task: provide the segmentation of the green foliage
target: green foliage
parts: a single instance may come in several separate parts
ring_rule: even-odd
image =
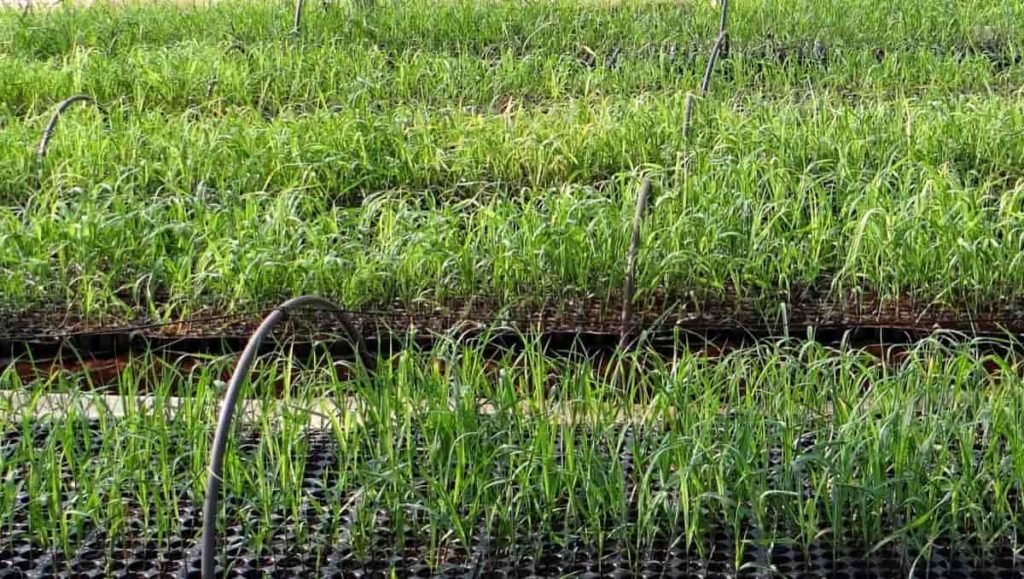
[[[553,360],[532,349],[488,360],[481,351],[442,342],[431,352],[407,352],[380,366],[379,374],[342,381],[304,366],[329,367],[330,360],[265,359],[247,390],[248,402],[237,433],[228,452],[224,493],[234,498],[223,520],[257,520],[262,531],[246,538],[256,542],[305,508],[353,509],[357,516],[385,513],[411,537],[440,549],[463,544],[476,526],[488,521],[500,540],[539,540],[573,536],[597,542],[623,540],[642,546],[664,533],[697,550],[709,529],[758,525],[761,541],[808,544],[819,536],[867,546],[898,539],[910,558],[937,539],[992,545],[1019,532],[1021,522],[1012,497],[1024,468],[1024,437],[1018,417],[1024,409],[1024,389],[1013,359],[978,354],[981,343],[947,347],[934,340],[911,349],[898,366],[886,368],[864,352],[777,343],[711,360],[682,350],[670,360],[642,352],[621,356],[603,369],[582,358]],[[38,542],[71,549],[80,538],[72,529],[98,524],[116,529],[133,505],[147,512],[149,537],[166,537],[203,481],[222,362],[185,375],[168,370],[157,384],[127,375],[111,394],[123,395],[117,405],[62,378],[33,386],[36,397],[10,397],[8,416],[24,416],[21,441],[3,452],[0,462],[0,523],[23,509],[30,509]],[[310,445],[303,433],[311,425],[325,430],[338,455],[323,497],[313,499],[301,489]],[[31,437],[37,416],[52,405],[42,392],[71,388],[42,436]],[[356,524],[348,537],[356,546],[370,529]],[[627,472],[619,455],[632,454],[632,470]],[[30,505],[16,500],[24,493],[36,498]],[[22,386],[9,374],[4,386]]]

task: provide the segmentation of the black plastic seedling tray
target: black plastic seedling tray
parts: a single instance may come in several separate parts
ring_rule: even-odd
[[[895,541],[875,550],[819,542],[807,548],[779,545],[763,547],[750,542],[737,562],[734,538],[724,531],[711,532],[703,541],[703,554],[677,546],[670,531],[641,548],[631,544],[606,544],[602,547],[576,539],[555,542],[524,537],[520,543],[498,545],[480,528],[467,548],[437,556],[414,536],[400,542],[384,514],[374,526],[372,541],[358,551],[335,531],[352,522],[352,512],[322,509],[339,455],[329,433],[309,430],[309,452],[303,484],[304,503],[297,521],[292,515],[276,514],[271,516],[275,531],[259,553],[253,551],[245,531],[263,519],[251,512],[230,518],[218,542],[218,576],[243,579],[311,577],[332,578],[450,577],[479,578],[566,577],[592,578],[603,577],[687,578],[778,577],[856,579],[906,577],[962,578],[999,578],[1024,577],[1024,567],[1009,545],[991,550],[983,557],[973,555],[978,552],[965,545],[938,545],[927,559],[912,558]],[[0,578],[36,578],[97,579],[102,578],[201,579],[199,541],[202,523],[200,500],[183,496],[181,514],[170,533],[157,538],[145,527],[141,514],[130,517],[125,529],[115,536],[96,526],[75,537],[73,549],[62,554],[41,549],[24,509],[14,508],[0,535]],[[255,447],[256,434],[244,435],[238,452],[245,454]],[[13,426],[2,439],[5,448],[21,439],[18,428]],[[244,501],[227,495],[229,511],[240,514]],[[19,495],[14,502],[26,505],[33,497]],[[629,474],[631,458],[627,454],[620,457]],[[745,536],[756,537],[756,529],[744,529]],[[301,539],[295,532],[300,526],[305,530]],[[45,428],[36,431],[44,439]]]

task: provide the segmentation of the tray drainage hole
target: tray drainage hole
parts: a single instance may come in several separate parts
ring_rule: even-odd
[[[295,557],[287,557],[277,562],[277,567],[288,569],[293,568],[297,568],[302,566],[302,561]]]
[[[663,570],[665,566],[661,562],[655,561],[649,561],[644,564],[644,570],[652,572],[659,572]]]
[[[23,552],[23,556],[29,559],[36,559],[42,557],[46,552],[45,550],[38,548],[33,547],[28,549]]]

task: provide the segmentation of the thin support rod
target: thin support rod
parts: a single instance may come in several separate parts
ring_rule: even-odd
[[[338,315],[344,330],[353,341],[362,362],[367,369],[372,370],[375,365],[367,350],[364,341],[346,314],[328,300],[315,296],[301,296],[289,300],[276,307],[263,321],[251,337],[241,355],[229,382],[215,433],[211,455],[203,515],[201,566],[202,579],[214,579],[215,568],[216,526],[224,456],[229,432],[240,391],[263,340],[284,317],[288,310],[309,307],[330,310]]]
[[[643,182],[638,193],[634,218],[632,228],[631,241],[627,256],[626,269],[626,274],[621,321],[620,348],[625,348],[632,328],[632,304],[635,285],[636,260],[639,249],[642,219],[645,212],[651,188],[650,178],[646,177]]]
[[[93,104],[99,111],[103,118],[105,126],[109,131],[109,117],[106,110],[90,96],[83,94],[79,94],[70,97],[59,103],[48,121],[37,149],[37,160],[38,168],[41,178],[43,165],[48,149],[49,143],[55,131],[59,120],[65,111],[77,102],[84,102]]]

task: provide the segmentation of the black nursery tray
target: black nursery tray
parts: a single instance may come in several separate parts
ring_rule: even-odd
[[[225,497],[229,521],[218,542],[218,576],[242,579],[316,577],[333,579],[430,577],[489,578],[574,577],[589,579],[600,577],[689,578],[711,579],[784,577],[850,579],[913,577],[999,579],[1024,577],[1024,563],[1009,543],[983,552],[969,545],[937,544],[926,558],[912,555],[894,540],[876,549],[830,544],[825,539],[809,546],[759,544],[756,529],[742,529],[746,541],[741,555],[737,556],[735,536],[725,531],[710,532],[701,542],[701,549],[680,547],[679,534],[666,529],[644,546],[622,541],[600,546],[577,538],[540,539],[527,533],[522,541],[497,543],[480,527],[467,545],[443,549],[431,548],[411,533],[402,538],[383,512],[374,520],[370,540],[356,546],[349,538],[356,514],[350,509],[325,509],[339,454],[328,432],[308,431],[309,454],[303,477],[303,502],[298,514],[271,513],[273,531],[258,553],[246,531],[266,520],[237,497]],[[114,533],[98,527],[85,529],[72,538],[70,549],[58,551],[39,547],[42,530],[34,528],[25,508],[34,498],[23,494],[16,495],[0,530],[0,578],[131,579],[200,579],[201,498],[181,492],[178,522],[160,536],[146,525],[140,509],[131,507],[127,525]],[[13,426],[0,441],[0,464],[23,435]],[[248,433],[237,450],[243,454],[255,448],[258,435]],[[620,457],[631,480],[635,478],[628,453]],[[34,443],[47,437],[44,427],[33,432]],[[66,480],[64,486],[73,489],[73,481]]]

